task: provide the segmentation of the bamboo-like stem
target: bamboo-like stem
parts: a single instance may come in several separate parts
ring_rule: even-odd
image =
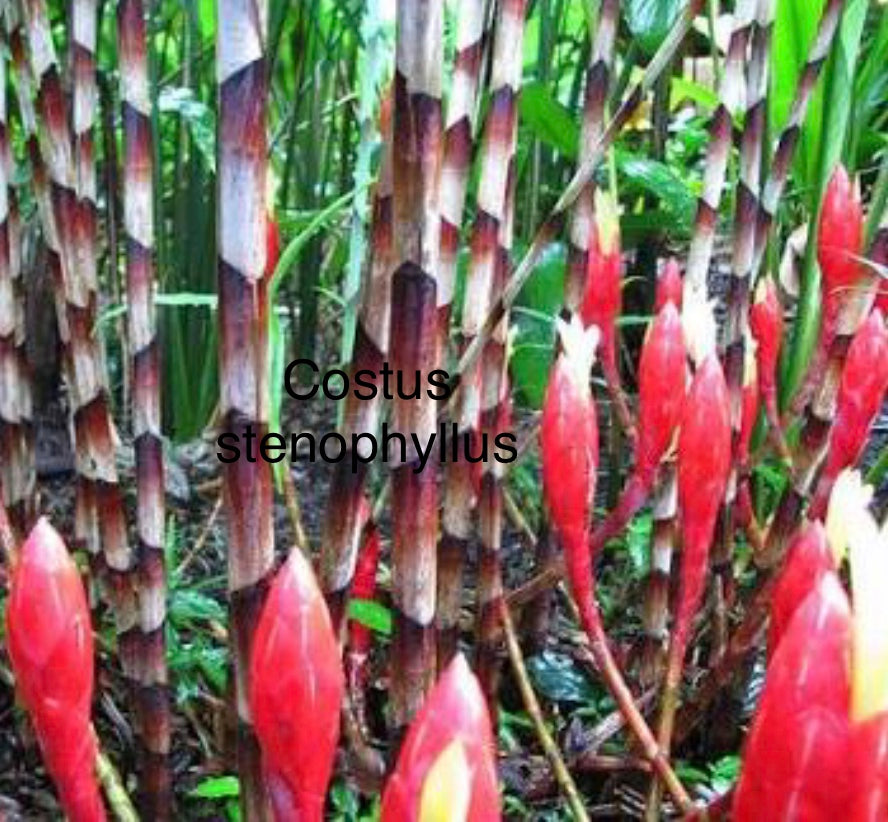
[[[372,400],[359,400],[351,392],[346,399],[342,423],[342,433],[348,446],[346,457],[334,468],[321,544],[321,580],[335,632],[341,628],[349,589],[353,578],[363,524],[362,510],[369,461],[374,455],[368,451],[352,453],[353,438],[369,439],[378,430],[382,406],[382,398],[380,390]],[[378,374],[387,358],[389,347],[393,250],[392,219],[392,148],[391,95],[382,105],[380,129],[385,146],[374,197],[371,227],[370,261],[366,269],[356,329],[351,376],[362,370]]]
[[[409,375],[419,372],[421,386],[438,364],[437,292],[440,228],[439,191],[442,144],[441,92],[443,0],[398,0],[397,9],[396,75],[393,126],[393,221],[396,269],[392,281],[392,311],[390,345],[394,372]],[[420,399],[405,400],[398,395],[392,406],[392,430],[404,436],[403,448],[393,439],[389,456],[393,466],[392,500],[393,532],[392,562],[395,627],[392,654],[392,707],[396,737],[413,717],[434,681],[436,670],[435,612],[438,511],[436,471],[429,465],[421,472],[415,442],[426,443],[437,429],[435,401],[420,386]]]
[[[442,351],[446,351],[449,334],[451,307],[455,288],[460,235],[463,218],[468,180],[474,146],[481,74],[489,41],[489,0],[461,0],[459,7],[452,84],[446,115],[441,176],[440,201],[441,222],[440,235],[440,255],[437,299]]]
[[[557,782],[576,820],[589,820],[577,788],[554,739],[549,731],[541,708],[529,678],[508,608],[504,601],[500,598],[500,620],[503,625],[507,648],[513,672],[518,683],[525,709],[533,724],[536,735],[548,759]]]
[[[261,440],[268,428],[268,293],[266,236],[267,216],[266,191],[267,158],[266,120],[268,99],[266,52],[268,7],[266,0],[219,0],[217,18],[217,75],[219,87],[217,229],[220,342],[221,413],[225,429],[241,435],[249,425]],[[266,819],[269,811],[262,777],[260,753],[249,709],[247,680],[253,636],[272,574],[274,551],[271,473],[267,464],[242,460],[225,466],[223,475],[229,530],[228,576],[233,662],[233,695],[237,721],[237,756],[242,811],[246,819]]]
[[[496,295],[478,332],[459,360],[456,374],[461,377],[469,372],[479,357],[486,341],[504,314],[511,306],[535,268],[543,251],[559,232],[569,210],[589,183],[606,152],[622,129],[626,125],[675,55],[697,16],[703,7],[705,0],[689,0],[648,66],[641,80],[631,90],[584,161],[580,165],[550,212],[537,229],[528,248],[502,293]]]
[[[472,227],[471,252],[462,312],[462,346],[469,346],[481,327],[489,305],[498,270],[501,276],[507,266],[511,235],[508,200],[517,121],[517,99],[521,78],[520,45],[523,39],[525,0],[508,0],[500,6],[497,19],[491,69],[491,107],[484,127],[476,219]],[[440,567],[442,574],[438,582],[440,639],[439,668],[446,667],[456,649],[465,549],[472,532],[472,510],[474,505],[473,466],[466,458],[447,463]],[[495,373],[484,374],[483,363],[477,363],[461,382],[458,425],[461,436],[472,447],[480,450],[482,413],[499,405],[500,368],[492,366]],[[495,519],[501,518],[501,500],[496,501],[497,491],[490,486],[485,493],[486,515]],[[489,584],[494,584],[492,562],[488,552],[485,572]],[[497,526],[488,518],[485,524],[489,541]],[[500,339],[492,345],[502,342],[503,326],[501,322],[495,330]],[[490,348],[485,355],[495,359],[497,348]],[[486,385],[485,376],[495,380],[496,386]]]
[[[611,75],[617,26],[619,22],[620,0],[603,0],[599,9],[596,29],[591,48],[590,63],[586,72],[583,115],[580,142],[580,165],[590,157],[605,128],[606,108],[611,81]],[[594,182],[590,182],[580,192],[573,206],[570,221],[568,253],[568,264],[565,281],[564,302],[564,315],[572,315],[578,311],[584,295],[587,271],[589,242],[593,224],[593,204]]]
[[[659,683],[664,669],[669,636],[668,623],[671,569],[675,567],[677,503],[676,468],[674,459],[670,459],[661,466],[659,480],[655,490],[650,555],[650,569],[646,587],[643,614],[644,636],[640,668],[640,678],[644,687],[654,687]]]
[[[791,167],[793,157],[807,113],[808,105],[813,94],[821,70],[830,51],[845,5],[845,0],[828,0],[822,13],[817,33],[810,49],[805,66],[798,81],[787,121],[781,133],[763,186],[756,219],[755,241],[751,271],[753,275],[760,270],[768,244],[770,233]]]
[[[755,559],[758,566],[772,568],[781,561],[804,505],[814,491],[818,474],[826,454],[830,432],[835,416],[838,393],[847,354],[852,338],[869,313],[875,298],[879,279],[873,272],[867,271],[839,309],[835,337],[830,347],[824,376],[816,394],[806,409],[804,423],[793,462],[794,468],[793,475],[779,502],[762,551]]]
[[[690,304],[701,295],[706,296],[708,274],[718,221],[718,216],[732,144],[733,117],[742,108],[744,93],[744,67],[756,9],[757,0],[738,0],[733,17],[733,27],[728,47],[719,95],[719,103],[711,117],[702,191],[698,203],[694,229],[684,281],[684,303]]]
[[[163,820],[170,817],[171,790],[169,769],[170,725],[165,645],[166,598],[164,548],[165,505],[160,400],[160,361],[156,330],[155,310],[153,161],[154,157],[145,14],[142,0],[120,0],[118,7],[118,37],[124,141],[123,204],[127,249],[128,340],[132,365],[133,431],[136,461],[137,505],[137,526],[139,546],[141,656],[138,704],[140,740],[140,803],[144,817]]]
[[[24,292],[22,276],[20,222],[16,193],[12,183],[14,172],[14,160],[10,143],[7,100],[7,69],[5,43],[0,42],[4,52],[0,59],[0,428],[0,467],[5,506],[16,529],[23,533],[27,532],[34,517],[36,477],[34,455],[31,382],[25,353]]]
[[[10,26],[10,39],[17,71],[20,106],[28,134],[37,197],[47,245],[56,255],[51,258],[55,279],[55,297],[60,338],[64,347],[78,471],[84,485],[86,509],[100,511],[97,530],[90,521],[88,534],[100,533],[106,587],[114,609],[119,652],[123,671],[135,691],[139,661],[136,559],[128,541],[124,503],[118,479],[115,450],[116,433],[110,413],[101,350],[93,334],[93,310],[91,285],[94,281],[94,249],[89,249],[89,225],[82,231],[72,137],[45,0],[22,0],[30,57],[30,71],[25,64],[22,37],[14,19]],[[40,142],[35,138],[36,120],[26,100],[33,85],[36,90],[36,108],[40,121]],[[86,547],[96,550],[90,541]]]
[[[501,553],[504,504],[504,466],[496,459],[495,443],[500,433],[509,430],[511,415],[510,385],[508,375],[508,336],[509,316],[507,312],[485,347],[481,365],[481,430],[492,450],[482,468],[479,502],[479,547],[477,655],[479,680],[488,702],[492,717],[496,717],[500,664],[498,653],[498,618],[503,600],[502,557]],[[517,115],[513,121],[508,174],[506,181],[506,212],[499,229],[496,269],[492,284],[494,290],[501,290],[510,274],[516,177],[514,166],[515,149],[517,144]],[[522,34],[525,1],[516,3],[512,13],[521,14]],[[513,50],[522,42],[511,41]],[[515,74],[520,79],[520,63]]]
[[[489,32],[485,32],[486,18],[485,3],[474,0],[463,0],[460,5],[452,92],[448,107],[441,181],[441,201],[440,266],[438,301],[439,341],[444,352],[449,339],[450,314],[456,278],[460,233],[463,217],[468,179],[474,145],[480,80],[485,51],[489,42]],[[444,464],[444,496],[441,535],[438,548],[437,591],[438,670],[443,671],[456,651],[459,631],[459,617],[462,598],[465,557],[472,530],[471,511],[474,501],[470,464],[465,461],[451,461]]]

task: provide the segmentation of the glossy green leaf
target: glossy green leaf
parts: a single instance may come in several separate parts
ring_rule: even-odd
[[[648,56],[653,56],[665,39],[671,27],[676,20],[683,5],[682,0],[629,0],[624,5],[624,14],[627,25],[642,51]]]

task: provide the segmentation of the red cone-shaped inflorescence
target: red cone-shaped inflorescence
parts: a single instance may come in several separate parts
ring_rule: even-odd
[[[862,252],[864,217],[859,191],[842,165],[838,165],[832,175],[825,194],[820,218],[817,253],[821,272],[824,303],[824,320],[838,301],[848,296],[840,293],[855,285],[863,270],[858,259]]]
[[[679,311],[682,307],[683,285],[681,273],[678,262],[673,258],[668,258],[658,278],[655,299],[655,312],[659,313],[667,303],[672,302]]]
[[[847,598],[835,573],[825,573],[792,617],[770,661],[761,702],[747,740],[742,770],[733,805],[735,822],[777,822],[788,819],[829,822],[846,817],[852,771],[849,765],[849,731],[851,614]]]
[[[642,350],[639,367],[639,420],[634,472],[623,491],[617,505],[593,535],[592,551],[593,557],[601,547],[624,528],[645,502],[653,485],[660,462],[673,442],[681,415],[685,391],[686,353],[680,316],[674,304],[670,299],[656,317],[646,337]]]
[[[620,312],[621,300],[621,248],[619,224],[615,204],[610,196],[599,193],[596,197],[596,210],[589,241],[586,288],[580,314],[585,325],[598,327],[601,334],[599,343],[602,362],[615,362],[616,320]]]
[[[332,630],[327,608],[310,566],[299,550],[293,550],[273,582],[256,629],[250,665],[250,709],[263,756],[263,767],[276,820],[321,820],[339,734],[340,714],[344,685],[338,644]]]
[[[568,575],[581,611],[587,598],[591,600],[591,564],[589,544],[589,527],[594,496],[598,458],[598,434],[595,407],[589,384],[590,371],[598,336],[595,328],[584,331],[574,321],[568,326],[559,320],[562,348],[551,373],[544,402],[541,427],[542,466],[544,492],[552,520],[563,545]]]
[[[384,791],[381,813],[382,822],[431,822],[438,819],[453,818],[474,822],[493,822],[500,819],[500,803],[495,764],[495,743],[485,700],[478,682],[462,655],[458,654],[443,673],[410,726],[399,755],[396,767]]]
[[[822,577],[835,571],[835,560],[828,544],[825,530],[820,522],[810,522],[803,525],[791,542],[784,565],[777,580],[772,599],[768,643],[769,655],[772,657],[799,606],[817,586]]]
[[[106,819],[95,775],[97,746],[90,718],[94,676],[93,639],[88,606],[80,575],[62,540],[47,520],[41,518],[24,544],[12,576],[6,615],[8,648],[18,690],[34,726],[46,766],[59,792],[61,803],[67,817],[74,822],[95,822]]]
[[[881,822],[888,818],[888,713],[881,713],[863,722],[854,725],[852,730],[851,757],[846,767],[854,774],[855,784],[851,796],[850,814],[844,816],[851,822]]]
[[[721,367],[715,355],[711,353],[698,368],[684,402],[678,449],[678,490],[682,543],[679,598],[677,603],[674,641],[680,650],[685,646],[692,617],[696,611],[704,588],[710,545],[718,511],[724,497],[731,461],[731,430],[727,388]]]
[[[784,451],[778,406],[777,379],[777,370],[784,331],[783,312],[773,280],[766,278],[760,282],[756,289],[755,298],[749,312],[750,331],[756,343],[756,356],[758,383],[768,422]]]
[[[835,420],[830,433],[827,459],[808,515],[814,518],[824,517],[831,489],[841,471],[857,462],[865,446],[870,429],[880,408],[888,383],[888,335],[881,312],[877,310],[871,313],[852,340],[843,372],[838,395]]]

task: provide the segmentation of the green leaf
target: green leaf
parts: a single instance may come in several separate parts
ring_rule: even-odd
[[[391,636],[393,628],[393,618],[390,610],[376,601],[361,599],[353,599],[349,601],[348,612],[349,617],[376,632],[385,636]]]
[[[214,799],[238,797],[240,792],[238,776],[230,776],[211,777],[203,781],[195,788],[188,793],[189,798],[204,799]]]
[[[160,92],[158,99],[158,109],[161,114],[172,113],[179,115],[185,123],[194,142],[209,169],[214,172],[216,159],[215,140],[216,126],[213,111],[202,101],[197,98],[192,89],[183,87],[165,87]]]
[[[618,150],[616,154],[617,166],[626,183],[637,187],[656,196],[669,211],[675,223],[674,227],[676,231],[685,233],[689,232],[694,220],[696,208],[696,198],[683,179],[666,163]]]
[[[677,18],[683,4],[682,0],[629,0],[624,5],[624,12],[627,25],[642,51],[648,56],[653,56],[663,42]]]
[[[588,678],[569,656],[548,651],[527,659],[527,668],[536,689],[550,701],[587,704],[594,703],[598,696]]]
[[[207,621],[211,620],[222,621],[226,620],[226,613],[223,607],[214,599],[197,591],[181,588],[172,592],[170,599],[170,619],[175,622]]]
[[[519,107],[521,122],[528,126],[538,139],[557,150],[565,158],[572,160],[577,159],[580,133],[579,126],[569,110],[554,98],[550,89],[540,82],[535,81],[525,84],[522,88],[519,100]]]

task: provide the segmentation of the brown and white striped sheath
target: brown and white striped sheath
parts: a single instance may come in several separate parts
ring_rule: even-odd
[[[407,437],[406,461],[402,462],[399,443],[391,442],[389,458],[393,465],[392,507],[393,525],[392,567],[395,622],[392,661],[392,696],[394,728],[399,731],[413,718],[435,677],[436,644],[435,640],[436,558],[438,515],[436,471],[432,460],[417,474],[417,455],[411,434],[424,445],[437,430],[437,403],[424,391],[428,374],[437,367],[440,358],[437,319],[437,288],[440,228],[439,193],[442,146],[441,78],[443,0],[398,0],[397,9],[396,73],[393,124],[393,207],[394,263],[390,347],[393,370],[403,373],[408,394],[416,372],[420,375],[419,399],[403,400],[396,395],[392,409],[392,430]]]
[[[604,132],[607,101],[611,83],[611,74],[617,28],[619,22],[620,0],[602,0],[599,10],[596,30],[592,44],[590,64],[586,72],[583,114],[580,143],[580,164],[587,160]],[[578,312],[584,296],[587,272],[589,240],[593,223],[593,201],[594,183],[590,182],[577,197],[571,216],[569,236],[567,277],[565,282],[564,303],[565,317]]]
[[[752,270],[754,275],[759,271],[767,248],[770,232],[792,164],[794,154],[820,72],[830,52],[842,15],[846,0],[827,0],[820,21],[817,33],[809,51],[808,57],[797,84],[787,121],[780,135],[763,188],[758,210]]]
[[[27,533],[34,515],[35,476],[33,438],[31,382],[24,350],[25,335],[19,214],[16,195],[13,184],[14,161],[9,137],[6,48],[0,58],[0,452],[3,498],[13,526],[20,533]]]
[[[684,303],[690,305],[706,297],[708,273],[718,221],[718,216],[732,144],[733,118],[742,108],[744,96],[744,68],[747,57],[747,50],[754,22],[757,0],[738,0],[734,13],[732,31],[725,60],[724,71],[719,90],[719,102],[709,122],[709,142],[706,156],[702,191],[699,197],[694,229],[684,280]]]
[[[462,0],[459,4],[452,83],[446,118],[440,192],[441,227],[438,290],[439,321],[442,345],[446,347],[449,337],[450,317],[456,279],[459,244],[465,204],[467,185],[475,138],[475,128],[479,97],[479,85],[487,40],[488,0]]]
[[[117,437],[109,409],[101,352],[93,334],[89,266],[78,240],[77,178],[72,148],[73,142],[45,0],[22,0],[30,60],[30,76],[20,57],[17,61],[19,84],[25,87],[34,82],[40,142],[32,140],[30,144],[46,244],[57,252],[56,283],[56,303],[60,337],[66,348],[66,373],[74,432],[75,460],[82,477],[90,483],[97,509],[102,512],[99,522],[106,589],[114,610],[119,652],[125,676],[135,685],[138,655],[137,583],[134,558],[128,541],[124,504],[117,473],[115,454]],[[18,46],[12,36],[14,57]]]
[[[169,819],[171,794],[169,767],[170,723],[165,652],[166,595],[164,553],[165,506],[161,431],[160,372],[155,316],[153,153],[145,12],[142,0],[120,0],[117,11],[123,133],[123,208],[125,233],[128,311],[127,337],[132,363],[133,432],[136,458],[139,600],[142,653],[138,701],[141,742],[140,787],[142,814],[149,819]]]
[[[218,142],[217,234],[220,341],[221,412],[224,429],[242,436],[248,424],[260,439],[266,433],[268,417],[268,297],[266,273],[266,233],[267,115],[268,87],[266,55],[268,6],[266,0],[219,0],[217,18]],[[228,572],[235,709],[237,717],[237,754],[242,810],[246,819],[264,819],[267,811],[262,779],[260,753],[252,726],[248,702],[248,669],[253,635],[272,574],[274,555],[271,472],[266,462],[240,460],[224,467],[223,479],[229,531]]]
[[[382,386],[377,384],[378,393],[372,400],[359,400],[352,391],[346,398],[341,431],[349,450],[345,458],[334,467],[321,543],[321,581],[336,634],[343,624],[347,597],[353,577],[365,518],[362,514],[368,462],[357,462],[357,471],[352,470],[351,438],[366,434],[377,436],[383,403]],[[390,326],[393,239],[392,232],[392,138],[391,117],[392,97],[390,92],[383,101],[380,116],[380,128],[384,148],[374,198],[371,225],[370,260],[365,269],[351,368],[351,377],[363,369],[378,375],[388,355]],[[364,436],[358,444],[366,449],[360,457],[370,459],[369,440]]]
[[[500,228],[506,224],[508,187],[517,117],[517,100],[521,79],[520,44],[523,38],[525,3],[521,0],[509,0],[500,5],[496,21],[490,80],[491,100],[482,138],[476,215],[472,230],[470,258],[462,309],[462,348],[469,347],[483,324],[491,301],[499,254]],[[473,465],[464,458],[446,464],[443,529],[439,560],[439,624],[442,642],[438,668],[446,666],[456,649],[466,549],[472,533],[472,514],[474,506]],[[457,422],[460,437],[472,448],[479,452],[482,396],[482,369],[480,361],[460,378]]]

